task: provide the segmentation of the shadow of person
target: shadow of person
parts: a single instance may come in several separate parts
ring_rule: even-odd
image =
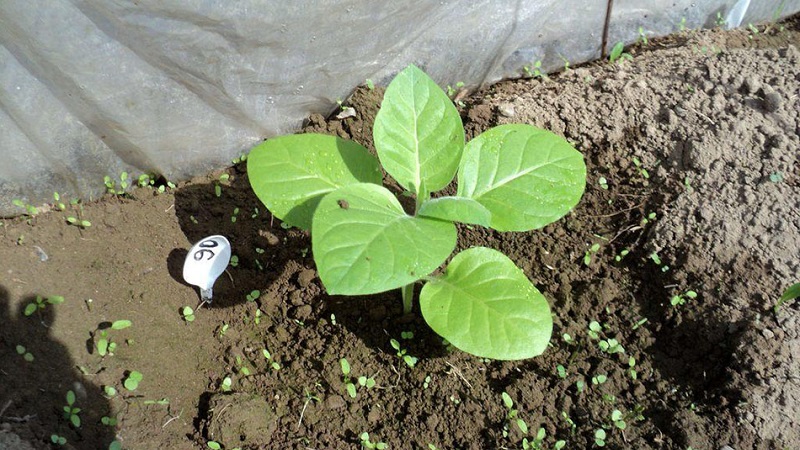
[[[0,424],[37,448],[50,448],[44,444],[50,442],[53,435],[66,439],[66,445],[83,449],[106,449],[115,438],[114,428],[101,424],[101,418],[110,415],[110,406],[99,388],[83,377],[75,368],[75,364],[64,345],[50,335],[50,326],[55,322],[57,308],[49,304],[27,317],[24,313],[25,306],[36,300],[35,296],[27,297],[19,305],[16,312],[11,311],[8,290],[0,285]],[[68,405],[67,391],[72,391],[75,396],[73,407],[79,408],[80,427],[72,426],[63,408]]]

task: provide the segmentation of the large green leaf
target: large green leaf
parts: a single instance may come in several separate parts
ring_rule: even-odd
[[[248,177],[254,192],[272,214],[291,225],[306,229],[310,228],[314,210],[322,197],[340,187],[360,182],[381,184],[382,176],[377,159],[362,146],[354,142],[331,136],[318,134],[299,134],[272,138],[252,149],[247,160]]]
[[[414,65],[410,65],[396,76],[387,88],[380,110],[375,119],[373,134],[376,149],[384,169],[402,186],[420,196],[425,196],[430,192],[442,189],[452,181],[463,151],[465,138],[461,118],[453,103],[428,75]]]
[[[521,124],[495,126],[468,143],[461,161],[458,174],[458,195],[475,199],[491,212],[491,227],[499,231],[524,231],[540,228],[562,217],[574,207],[580,199],[585,188],[586,170],[582,155],[564,139],[548,131]]]
[[[418,215],[422,216],[450,221],[456,221],[464,223],[475,224],[487,227],[490,225],[491,213],[482,205],[471,198],[461,197],[446,196],[429,200],[423,203],[418,211]]]
[[[475,247],[464,251],[455,256],[447,267],[446,274],[427,283],[420,292],[420,305],[423,316],[432,329],[459,349],[477,356],[503,360],[513,360],[529,358],[541,354],[545,349],[550,339],[553,324],[549,307],[545,298],[531,283],[522,271],[505,255],[495,250],[483,247]]]
[[[312,250],[320,278],[330,294],[351,295],[371,294],[401,287],[413,282],[430,273],[442,264],[454,249],[456,242],[456,227],[450,222],[407,215],[398,201],[386,188],[372,184],[363,183],[343,187],[325,196],[320,202],[313,217],[312,234]]]

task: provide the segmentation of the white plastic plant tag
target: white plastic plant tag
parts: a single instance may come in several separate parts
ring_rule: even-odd
[[[188,283],[200,287],[201,301],[210,303],[213,295],[213,286],[216,280],[226,268],[231,258],[231,249],[229,241],[222,235],[214,235],[202,239],[189,250],[184,264],[183,273],[184,280]]]

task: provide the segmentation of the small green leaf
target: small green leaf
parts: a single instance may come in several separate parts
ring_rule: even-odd
[[[108,450],[122,450],[122,445],[120,441],[115,440],[111,442],[108,448]]]
[[[348,361],[344,358],[343,358],[338,362],[340,362],[341,370],[344,375],[349,375],[351,370],[351,368]]]
[[[496,126],[467,143],[458,172],[458,196],[474,198],[491,212],[491,227],[499,231],[526,231],[540,228],[564,216],[579,202],[585,188],[586,170],[582,155],[563,138],[551,132],[522,124]]]
[[[76,397],[73,391],[71,390],[69,390],[66,394],[66,400],[68,404],[69,405],[73,405],[76,399]]]
[[[407,215],[398,201],[386,188],[374,184],[360,183],[341,188],[325,196],[319,204],[314,215],[311,235],[313,252],[319,275],[329,294],[340,295],[361,295],[382,292],[409,284],[432,272],[450,255],[456,244],[456,230],[454,224],[438,220]]]
[[[609,54],[609,62],[613,62],[617,61],[620,57],[624,49],[624,43],[622,42],[617,42],[612,49]]]
[[[207,444],[208,447],[213,450],[218,450],[222,449],[222,446],[220,444],[215,441],[208,441]]]
[[[516,423],[522,433],[526,435],[528,432],[528,428],[527,424],[524,420],[520,419],[516,419]]]
[[[117,320],[112,323],[111,326],[112,329],[119,330],[130,327],[133,323],[129,320]]]
[[[449,196],[434,199],[424,202],[418,211],[418,215],[433,218],[456,222],[480,225],[486,227],[490,227],[491,213],[483,205],[472,199],[464,197],[453,197]]]
[[[74,427],[79,428],[80,428],[81,422],[79,415],[73,414],[71,415],[70,416],[70,421]]]
[[[354,142],[331,136],[318,134],[285,135],[270,139],[253,149],[247,161],[247,169],[250,183],[256,195],[274,215],[290,225],[310,230],[314,210],[322,197],[338,188],[360,182],[381,184],[382,176],[377,159],[362,146]]]
[[[62,304],[65,300],[66,299],[62,296],[55,295],[57,296],[51,296],[47,298],[47,302],[53,305]]]
[[[352,383],[347,383],[346,385],[346,389],[348,394],[351,398],[355,398],[357,397],[356,388],[354,384]]]
[[[784,302],[800,297],[800,283],[796,283],[787,288],[784,292],[780,299],[781,302]]]
[[[137,371],[131,371],[128,376],[123,383],[125,388],[130,391],[137,390],[139,382],[143,379],[143,375]]]
[[[509,395],[505,392],[504,391],[501,395],[504,404],[507,409],[509,409],[513,408],[513,401]]]
[[[24,313],[25,316],[31,316],[37,309],[37,304],[33,303],[29,303],[25,308]]]
[[[427,283],[420,292],[420,304],[423,316],[432,329],[457,348],[477,356],[503,360],[513,360],[529,358],[540,354],[545,350],[550,339],[553,325],[549,306],[546,299],[531,283],[522,271],[505,255],[495,250],[482,247],[475,247],[464,251],[455,256],[447,267],[446,274]]]
[[[393,79],[387,87],[381,107],[375,119],[373,133],[376,151],[385,170],[403,187],[423,198],[430,192],[440,190],[453,180],[464,146],[465,136],[460,114],[442,89],[425,73],[414,65],[409,65]]]
[[[100,338],[98,341],[97,345],[98,353],[100,356],[104,356],[107,354],[108,350],[108,340],[105,338]]]

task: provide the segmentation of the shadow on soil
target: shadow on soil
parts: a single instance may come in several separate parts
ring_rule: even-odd
[[[6,349],[0,355],[0,422],[10,424],[11,430],[26,441],[42,443],[39,447],[44,448],[46,443],[51,443],[51,435],[58,435],[77,448],[107,448],[115,438],[114,427],[106,426],[101,423],[101,418],[110,414],[110,405],[103,395],[101,388],[92,383],[78,371],[65,346],[50,336],[49,328],[57,320],[54,307],[50,304],[27,317],[24,313],[25,306],[37,300],[32,296],[23,299],[16,311],[11,311],[9,292],[0,285],[0,348]],[[72,407],[80,408],[80,428],[71,426],[63,408],[67,405],[66,395],[69,390],[74,392],[76,399]]]

